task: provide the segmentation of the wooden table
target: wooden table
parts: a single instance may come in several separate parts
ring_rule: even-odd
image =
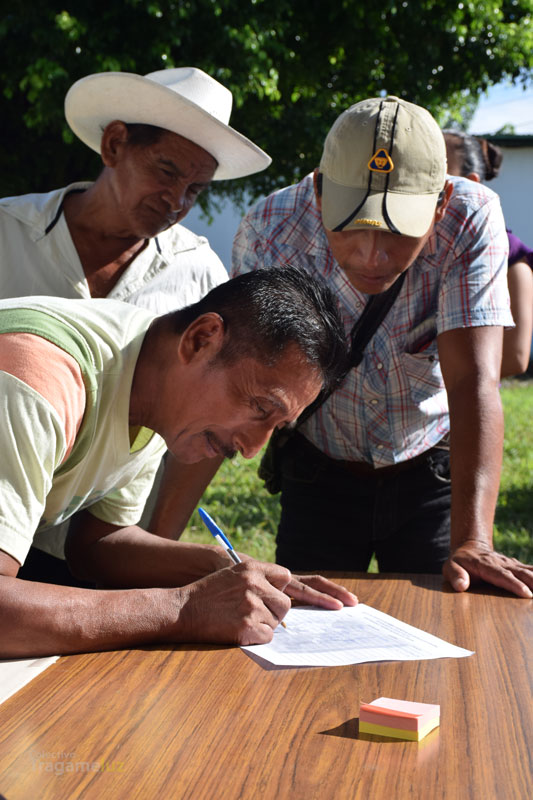
[[[436,576],[352,576],[339,579],[367,603],[453,643],[477,651],[473,657],[412,662],[386,662],[330,668],[264,668],[238,649],[207,646],[172,646],[63,657],[0,707],[0,794],[8,800],[160,798],[330,800],[416,798],[460,800],[524,800],[533,796],[532,658],[533,601],[519,600],[498,592],[454,594]],[[441,725],[419,744],[358,734],[359,703],[384,696],[441,704]]]

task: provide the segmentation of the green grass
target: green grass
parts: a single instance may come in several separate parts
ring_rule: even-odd
[[[501,392],[505,415],[505,446],[500,495],[496,516],[494,537],[497,549],[526,563],[533,563],[533,381],[511,380],[504,382]],[[201,502],[229,536],[236,548],[264,561],[274,561],[275,535],[279,518],[279,495],[270,496],[257,476],[260,455],[248,462],[238,456],[232,461],[225,462],[206,491]],[[212,539],[195,512],[182,538],[185,541],[212,543]],[[369,571],[377,571],[374,562]]]
[[[533,381],[512,380],[504,383],[501,392],[505,415],[505,436],[503,465],[500,491],[496,515],[494,537],[496,548],[527,563],[533,564]]]
[[[263,561],[274,561],[275,545],[274,541],[280,513],[279,495],[272,496],[264,489],[263,482],[257,477],[260,455],[251,460],[247,461],[238,455],[231,461],[225,461],[203,496],[200,502],[230,538],[235,548]],[[196,513],[192,517],[182,537],[184,541],[207,543],[213,543],[212,536],[207,532]]]

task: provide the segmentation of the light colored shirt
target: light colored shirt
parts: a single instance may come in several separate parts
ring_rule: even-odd
[[[92,295],[62,210],[63,201],[68,192],[83,191],[92,184],[85,182],[78,182],[47,193],[26,195],[0,199],[0,298],[24,297],[30,295],[42,295],[88,300]],[[162,314],[197,302],[213,288],[228,279],[227,272],[205,237],[198,236],[178,223],[150,240],[122,274],[108,296],[146,309],[156,314]],[[36,547],[62,558],[66,529],[65,525],[61,530],[39,532],[35,542]]]
[[[107,300],[73,301],[60,298],[43,297],[0,301],[0,336],[9,335],[11,352],[16,343],[16,330],[43,337],[52,343],[48,355],[51,381],[63,380],[72,387],[67,391],[75,397],[79,391],[74,370],[71,379],[63,369],[59,375],[54,371],[55,359],[52,349],[68,352],[80,367],[85,388],[85,404],[72,404],[58,392],[48,390],[41,371],[41,352],[36,350],[34,360],[24,337],[24,371],[20,368],[21,360],[10,358],[12,372],[0,369],[0,394],[2,406],[2,422],[0,429],[0,548],[23,564],[35,534],[65,521],[78,511],[88,507],[97,518],[119,526],[131,525],[138,522],[165,447],[161,437],[151,431],[140,448],[130,444],[129,413],[131,387],[136,363],[144,337],[154,315],[130,305]],[[74,426],[67,419],[73,412],[80,418]],[[77,432],[72,445],[69,431],[74,427]],[[32,313],[28,327],[27,308],[38,314]],[[65,362],[60,352],[56,363]]]
[[[452,179],[454,190],[443,221],[435,224],[434,231],[419,256],[408,269],[403,286],[391,310],[367,346],[360,367],[351,370],[342,385],[300,429],[315,446],[334,459],[369,462],[377,468],[410,459],[436,445],[450,431],[447,396],[440,368],[436,336],[448,330],[479,326],[513,326],[507,287],[507,237],[498,196],[488,188],[462,178]],[[301,264],[313,275],[323,278],[337,297],[347,335],[361,314],[368,298],[351,284],[331,253],[314,194],[311,174],[296,185],[281,190],[258,202],[243,219],[234,241],[231,277],[266,265]]]
[[[63,199],[68,192],[87,189],[92,184],[79,182],[44,194],[31,194],[0,199],[0,298],[34,295],[50,295],[71,298],[91,298],[89,287],[62,210]],[[213,288],[228,279],[226,270],[206,239],[196,235],[180,224],[176,224],[148,242],[146,246],[129,265],[109,294],[109,298],[128,302],[160,314],[197,302]]]

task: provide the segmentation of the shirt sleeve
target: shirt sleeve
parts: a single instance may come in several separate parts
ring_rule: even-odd
[[[102,521],[122,527],[137,524],[141,518],[145,505],[153,485],[161,459],[166,447],[163,442],[150,457],[141,459],[139,470],[133,479],[124,487],[109,492],[102,498],[88,508],[93,515]]]
[[[444,263],[437,318],[438,333],[453,329],[490,325],[513,326],[507,283],[507,265],[508,243],[503,216],[498,198],[494,196],[469,214],[465,214],[461,229],[456,231]],[[451,213],[452,223],[454,214],[453,208]]]
[[[62,423],[53,406],[36,391],[14,376],[2,371],[0,375],[0,403],[2,424],[0,430],[0,548],[17,560],[20,564],[24,562],[45,507],[47,496],[51,488],[54,471],[63,461],[66,451],[66,441]]]
[[[203,244],[199,251],[200,258],[207,263],[207,268],[205,271],[205,276],[201,294],[202,298],[206,294],[213,288],[227,281],[229,277],[226,269],[220,258],[213,250],[207,240]]]
[[[234,239],[232,253],[232,265],[230,275],[232,278],[238,275],[253,271],[261,267],[265,266],[265,252],[261,237],[252,222],[251,214],[249,214],[242,219]]]

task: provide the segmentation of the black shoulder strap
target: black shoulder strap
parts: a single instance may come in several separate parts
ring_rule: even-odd
[[[350,369],[359,365],[363,357],[364,350],[372,337],[387,315],[402,287],[406,274],[405,270],[387,291],[370,297],[359,319],[354,325],[351,332],[351,345],[348,363],[348,369],[343,375],[342,381]]]
[[[337,380],[329,389],[320,393],[313,403],[304,410],[297,421],[296,426],[300,426],[304,422],[319,408],[340,385],[344,380],[350,369],[359,366],[363,357],[365,348],[385,318],[396,299],[401,289],[405,279],[406,271],[404,271],[387,291],[370,297],[367,302],[361,316],[354,325],[351,332],[351,345],[346,367]]]

